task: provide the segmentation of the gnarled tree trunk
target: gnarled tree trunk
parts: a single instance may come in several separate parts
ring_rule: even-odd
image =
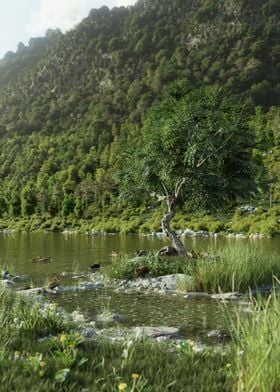
[[[175,202],[174,198],[172,203],[168,197],[167,202],[168,208],[168,212],[166,213],[161,221],[162,230],[163,232],[168,238],[172,243],[173,247],[177,250],[179,256],[186,257],[187,257],[187,253],[184,246],[182,242],[174,231],[171,230],[170,226],[170,222],[174,216],[175,215],[174,204],[175,206]]]

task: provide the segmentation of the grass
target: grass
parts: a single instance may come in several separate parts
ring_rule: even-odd
[[[149,340],[128,340],[115,343],[99,338],[86,341],[77,330],[77,326],[69,324],[53,305],[43,310],[34,300],[23,297],[5,290],[0,293],[0,366],[1,390],[6,391],[10,390],[38,392],[43,391],[78,391],[87,390],[92,392],[125,390],[131,392],[141,391],[150,392],[189,392],[228,392],[232,391],[249,392],[265,392],[278,391],[280,387],[280,337],[279,333],[280,321],[280,300],[274,297],[256,306],[254,311],[246,317],[240,317],[235,325],[231,325],[233,340],[223,354],[215,352],[210,348],[202,352],[196,352],[192,341],[186,341],[180,344],[170,343],[160,343]]]
[[[107,266],[104,271],[106,276],[110,279],[116,278],[117,279],[133,279],[137,277],[136,271],[137,267],[144,266],[148,267],[151,276],[155,277],[170,274],[180,273],[184,273],[186,266],[186,262],[184,258],[169,258],[159,257],[153,254],[143,257],[136,257],[131,259],[127,256],[122,257],[121,260],[116,262],[111,265]]]
[[[280,336],[279,332],[280,326],[280,300],[273,296],[259,306],[257,303],[257,310],[252,317],[239,319],[235,332],[238,338],[235,342],[235,351],[240,354],[236,356],[237,390],[240,391],[248,391],[275,392],[280,390]]]
[[[39,311],[40,307],[31,300],[11,293],[6,290],[1,292],[0,299],[1,310],[0,317],[0,368],[1,390],[32,391],[81,391],[85,388],[90,391],[116,391],[122,388],[127,391],[161,392],[166,391],[210,391],[230,391],[233,380],[228,373],[227,362],[232,359],[230,353],[225,356],[215,353],[211,350],[201,353],[194,352],[188,343],[181,345],[157,343],[149,340],[130,340],[113,344],[107,340],[97,339],[86,341],[75,329],[73,325],[69,325],[53,306],[47,311]]]
[[[132,279],[136,278],[136,268],[142,266],[147,266],[152,276],[158,276],[176,273],[184,273],[193,277],[191,286],[189,279],[180,282],[180,289],[184,291],[226,292],[230,291],[247,292],[262,285],[272,285],[273,281],[273,277],[280,277],[280,259],[279,255],[267,255],[260,246],[251,247],[243,244],[237,244],[210,251],[216,258],[212,260],[203,259],[191,260],[173,257],[171,258],[160,258],[155,255],[145,257],[129,259],[125,257],[107,268],[106,274],[109,278],[128,279]]]
[[[244,244],[238,244],[225,247],[215,252],[219,259],[211,261],[200,260],[194,265],[193,276],[193,285],[192,289],[198,291],[216,292],[223,291],[221,292],[231,291],[246,292],[250,289],[254,289],[263,285],[273,285],[273,276],[280,277],[280,259],[279,255],[268,255],[262,250],[261,246],[257,246],[251,247]]]

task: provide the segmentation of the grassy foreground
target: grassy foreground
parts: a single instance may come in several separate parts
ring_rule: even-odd
[[[209,391],[209,385],[212,391],[223,391],[230,390],[233,380],[227,365],[230,355],[224,356],[211,352],[197,353],[192,350],[191,342],[179,346],[162,344],[144,340],[119,342],[114,344],[103,340],[94,340],[86,341],[74,327],[65,322],[54,307],[49,307],[42,312],[39,306],[31,300],[14,295],[7,291],[2,291],[0,295],[0,368],[1,390],[6,391],[111,391],[123,390],[130,391]]]
[[[265,285],[272,285],[276,278],[280,278],[280,256],[276,254],[274,255],[267,255],[260,246],[251,247],[243,244],[239,244],[209,251],[216,256],[212,259],[201,257],[195,260],[178,258],[174,257],[170,258],[160,258],[154,255],[143,257],[136,257],[132,259],[126,257],[109,267],[106,272],[109,278],[132,279],[136,277],[136,269],[141,266],[145,266],[149,269],[151,276],[157,276],[176,273],[184,273],[193,277],[191,285],[189,278],[185,283],[180,281],[180,288],[185,291],[196,291],[219,292],[235,291],[244,292]]]
[[[268,392],[280,390],[280,339],[279,335],[280,319],[280,301],[272,297],[264,306],[264,311],[254,311],[247,319],[241,318],[236,326],[232,326],[233,340],[228,350],[222,355],[210,349],[203,352],[196,352],[191,340],[179,345],[157,343],[146,340],[136,341],[130,340],[113,344],[107,341],[94,339],[86,341],[73,326],[66,322],[53,306],[47,307],[42,311],[38,305],[31,300],[17,296],[8,291],[1,291],[0,296],[0,366],[1,390],[6,391],[104,391],[141,391],[145,392],[184,391],[249,391]]]

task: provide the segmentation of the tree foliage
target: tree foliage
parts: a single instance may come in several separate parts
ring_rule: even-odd
[[[159,104],[151,110],[148,117],[144,123],[143,131],[137,142],[131,147],[119,176],[120,186],[125,194],[139,192],[143,195],[143,192],[166,196],[167,194],[177,198],[180,196],[185,200],[208,205],[214,202],[217,206],[217,197],[220,207],[222,202],[248,196],[248,192],[254,191],[254,172],[252,162],[252,149],[254,145],[254,136],[248,126],[248,109],[245,105],[231,98],[219,87],[207,87],[189,91],[177,85],[172,87]]]

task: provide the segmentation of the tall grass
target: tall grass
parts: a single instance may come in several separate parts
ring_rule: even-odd
[[[217,255],[217,259],[213,260],[198,260],[196,264],[193,264],[193,270],[191,274],[193,275],[193,285],[192,289],[198,291],[202,290],[207,292],[232,291],[244,292],[262,285],[271,285],[273,281],[273,276],[280,277],[280,259],[279,255],[269,255],[264,252],[260,246],[251,247],[247,245],[239,244],[232,246],[228,246],[213,252]]]
[[[237,337],[235,345],[236,357],[236,367],[238,376],[236,389],[240,392],[246,391],[251,392],[255,391],[262,392],[280,391],[280,300],[275,297],[269,297],[269,300],[258,307],[259,310],[254,313],[252,317],[246,318],[239,318],[235,332]]]

